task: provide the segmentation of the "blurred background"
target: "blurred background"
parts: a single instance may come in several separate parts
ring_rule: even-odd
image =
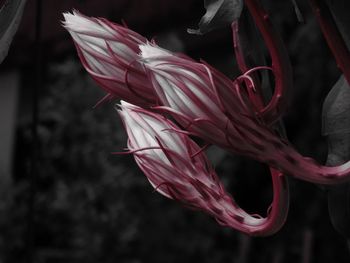
[[[69,35],[62,27],[62,13],[76,9],[89,16],[104,17],[118,23],[123,19],[130,28],[149,38],[154,37],[160,45],[174,51],[181,51],[197,59],[202,58],[232,78],[238,74],[233,52],[230,28],[224,28],[202,36],[188,35],[186,28],[194,28],[205,11],[202,0],[125,0],[107,1],[80,0],[42,1],[29,0],[25,8],[23,18],[7,58],[0,67],[0,262],[79,262],[128,263],[151,262],[270,263],[296,263],[350,262],[349,249],[345,239],[333,229],[328,214],[326,193],[322,187],[290,178],[290,211],[286,224],[277,234],[267,238],[251,238],[232,229],[219,226],[213,219],[202,213],[188,210],[155,192],[130,156],[115,156],[110,152],[121,151],[126,145],[126,136],[114,107],[117,101],[92,108],[104,94],[82,68]],[[321,135],[321,114],[323,101],[340,74],[307,4],[300,0],[300,7],[305,19],[304,23],[298,22],[291,1],[267,1],[263,3],[271,14],[271,18],[286,43],[293,66],[295,84],[289,107],[283,119],[289,139],[301,153],[324,163],[327,156],[326,138]],[[222,181],[241,206],[250,212],[265,215],[272,198],[270,180],[266,166],[210,147],[208,152]],[[33,120],[37,124],[38,137],[33,139]],[[36,7],[41,1],[41,8]]]

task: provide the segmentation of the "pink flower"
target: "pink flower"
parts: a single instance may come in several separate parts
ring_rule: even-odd
[[[176,132],[179,128],[163,116],[122,101],[119,113],[122,119],[129,138],[128,143],[129,152],[133,154],[138,165],[144,173],[153,187],[164,196],[178,201],[189,207],[202,210],[215,217],[219,223],[253,235],[266,235],[274,233],[282,226],[285,220],[288,208],[288,188],[282,188],[281,180],[285,180],[278,172],[273,176],[275,196],[272,211],[267,218],[255,217],[242,210],[225,191],[216,174],[209,163],[205,155],[198,146],[185,134]]]
[[[111,22],[106,19],[87,17],[74,10],[73,13],[64,13],[65,22],[63,22],[64,26],[70,33],[76,45],[77,50],[82,63],[95,81],[113,97],[125,100],[139,105],[148,106],[154,104],[156,100],[152,88],[138,59],[139,45],[148,42],[145,38],[133,31],[127,28]]]

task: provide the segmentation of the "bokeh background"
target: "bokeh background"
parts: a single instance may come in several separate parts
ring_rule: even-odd
[[[187,210],[177,203],[163,197],[154,191],[136,165],[132,156],[113,156],[110,152],[121,151],[126,145],[126,136],[115,108],[117,101],[92,108],[104,94],[82,68],[69,35],[61,26],[62,13],[76,9],[89,16],[104,17],[116,22],[125,21],[130,28],[150,38],[154,37],[160,45],[174,51],[181,51],[197,59],[202,58],[232,78],[237,75],[229,26],[202,36],[188,35],[186,28],[194,28],[205,11],[202,0],[125,0],[107,1],[79,0],[41,1],[42,11],[38,13],[37,1],[29,0],[26,6],[23,19],[7,58],[0,66],[1,137],[0,230],[0,262],[92,262],[114,263],[170,262],[295,263],[350,262],[349,250],[346,240],[332,228],[328,214],[326,190],[322,187],[290,178],[291,199],[289,216],[283,229],[272,237],[252,238],[231,229],[219,226],[213,219],[203,213]],[[271,14],[271,18],[286,43],[293,66],[295,83],[289,107],[283,119],[289,139],[301,153],[325,163],[327,155],[327,143],[321,132],[321,113],[324,99],[340,75],[308,5],[301,0],[299,4],[306,21],[299,23],[290,0],[272,1],[264,0],[264,4]],[[252,213],[265,214],[272,197],[270,179],[265,166],[238,156],[233,156],[215,148],[209,148],[208,153],[228,191],[236,198],[240,205]],[[37,124],[38,135],[37,142],[33,144],[33,111],[38,113]],[[39,40],[35,39],[36,29],[40,31]]]

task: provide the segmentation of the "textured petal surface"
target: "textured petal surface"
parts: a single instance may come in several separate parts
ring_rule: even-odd
[[[70,33],[75,43],[80,58],[85,68],[99,85],[105,90],[116,98],[122,99],[139,105],[148,106],[155,104],[156,98],[146,75],[139,61],[139,45],[148,41],[145,38],[127,28],[104,19],[89,17],[83,15],[76,11],[72,13],[65,13],[64,18],[63,25]]]

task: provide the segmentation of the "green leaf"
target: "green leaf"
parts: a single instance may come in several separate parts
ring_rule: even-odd
[[[204,6],[206,10],[205,15],[201,19],[198,25],[200,27],[197,29],[187,29],[188,33],[201,35],[213,30],[224,26],[229,25],[240,17],[243,7],[243,0],[204,0]]]

